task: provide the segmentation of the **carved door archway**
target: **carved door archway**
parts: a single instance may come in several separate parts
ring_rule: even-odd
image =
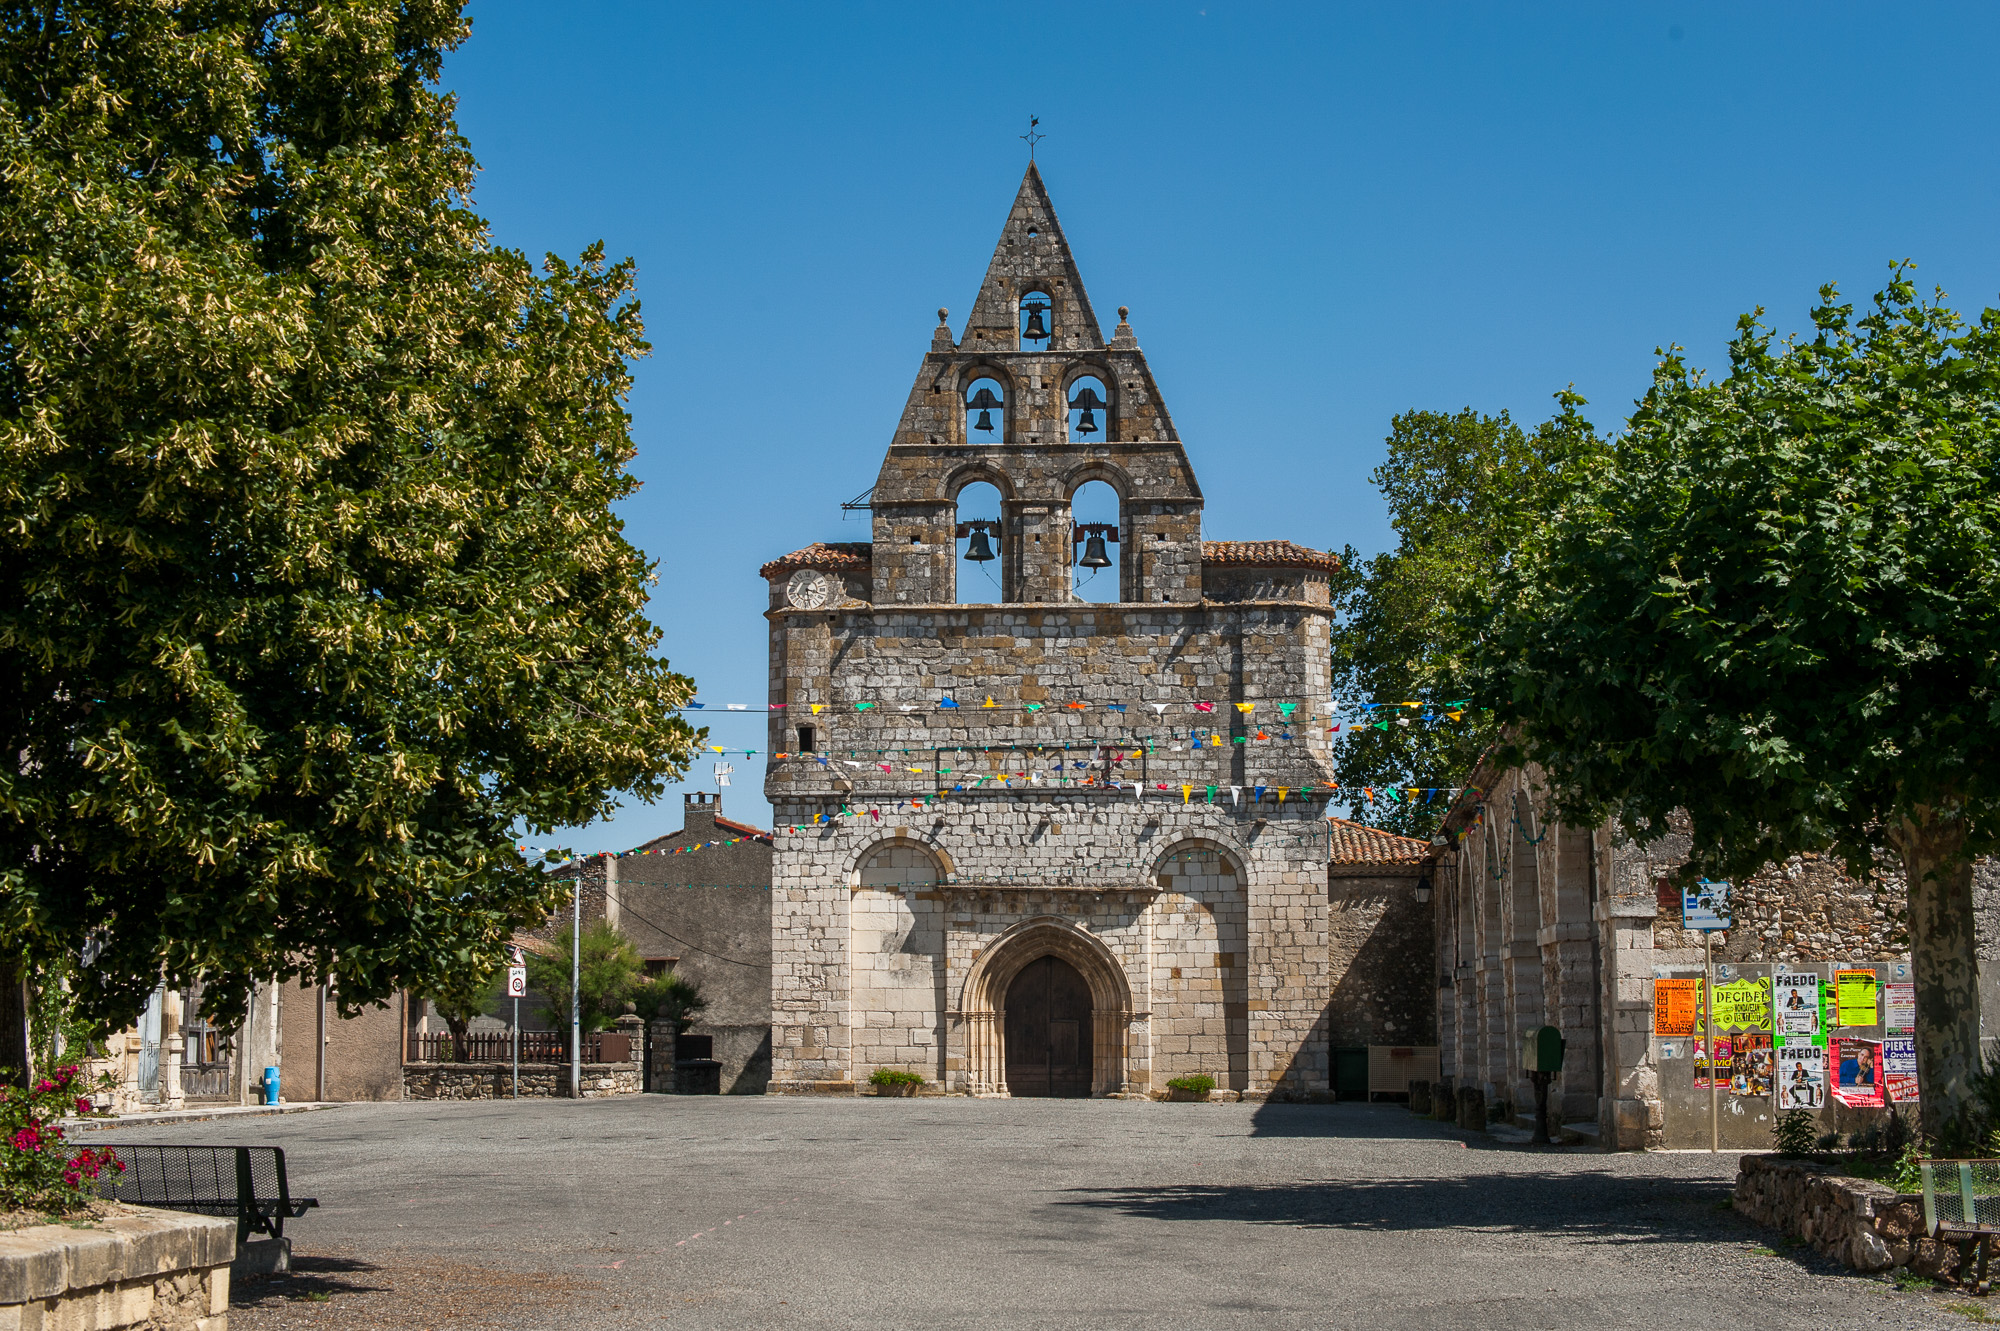
[[[1014,1094],[1009,1079],[1015,1065],[1008,1019],[1015,982],[1038,963],[1048,965],[1040,980],[1056,1021],[1082,1022],[1074,1036],[1074,1054],[1063,1052],[1063,1066],[1078,1068],[1065,1082],[1083,1089],[1059,1091],[1024,1089],[1021,1094],[1111,1095],[1127,1091],[1128,1042],[1133,1021],[1148,1014],[1133,1012],[1130,986],[1121,965],[1100,940],[1064,920],[1043,918],[1016,925],[981,953],[965,981],[961,1010],[967,1089],[974,1094]],[[1070,1049],[1068,1028],[1055,1028],[1042,1037]],[[1042,1068],[1053,1069],[1052,1055],[1043,1055]],[[1058,1080],[1045,1070],[1051,1086]]]
[[[1092,1091],[1092,1008],[1090,990],[1075,968],[1051,953],[1021,967],[1008,987],[1005,1005],[1006,1082],[1013,1096],[1060,1098],[1087,1097]]]

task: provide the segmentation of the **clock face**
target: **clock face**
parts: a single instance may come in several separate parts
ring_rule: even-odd
[[[816,609],[826,604],[832,596],[833,590],[831,580],[823,573],[813,570],[800,570],[793,575],[787,586],[787,598],[792,607],[804,609]]]

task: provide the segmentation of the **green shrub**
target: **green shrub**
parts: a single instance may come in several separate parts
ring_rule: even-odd
[[[1217,1087],[1214,1078],[1206,1074],[1193,1074],[1169,1079],[1166,1084],[1170,1090],[1206,1095]]]
[[[1805,1109],[1794,1109],[1780,1114],[1773,1125],[1773,1139],[1777,1151],[1784,1156],[1799,1157],[1811,1154],[1814,1148],[1816,1121],[1815,1112]]]
[[[870,1084],[879,1087],[904,1086],[922,1086],[925,1079],[919,1074],[907,1071],[885,1068],[876,1068],[870,1078]]]

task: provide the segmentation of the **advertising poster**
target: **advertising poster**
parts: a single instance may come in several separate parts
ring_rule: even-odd
[[[1919,1098],[1916,1061],[1913,1037],[1886,1038],[1881,1045],[1881,1065],[1885,1091],[1889,1100],[1896,1104],[1915,1103]]]
[[[1716,1057],[1711,1061],[1706,1040],[1697,1038],[1694,1042],[1694,1084],[1695,1089],[1725,1088],[1729,1085],[1733,1066],[1733,1044],[1729,1038],[1718,1038],[1715,1042]]]
[[[1838,1027],[1864,1027],[1879,1024],[1877,980],[1874,971],[1870,970],[1837,970],[1834,978],[1836,1014],[1834,1024]]]
[[[1694,1035],[1700,1019],[1701,991],[1702,980],[1698,978],[1655,978],[1654,983],[1655,1035],[1664,1038],[1684,1038]]]
[[[1884,1103],[1880,1064],[1881,1046],[1879,1041],[1847,1038],[1840,1038],[1833,1042],[1834,1073],[1833,1096],[1841,1104],[1859,1107],[1882,1107]]]
[[[1818,975],[1782,973],[1773,977],[1773,991],[1776,1017],[1775,1033],[1783,1037],[1786,1043],[1796,1039],[1810,1040],[1820,1034],[1820,979]]]
[[[1825,1105],[1827,1093],[1827,1049],[1822,1046],[1799,1041],[1787,1044],[1776,1051],[1777,1085],[1777,1106],[1780,1110],[1801,1109],[1817,1110]]]
[[[1732,1095],[1741,1096],[1768,1097],[1772,1094],[1773,1042],[1769,1031],[1732,1031],[1729,1043],[1731,1051],[1731,1073],[1729,1089]]]
[[[1730,1029],[1757,1030],[1768,1034],[1772,1027],[1772,983],[1769,977],[1754,977],[1717,984],[1714,997],[1714,1022],[1718,1030]]]
[[[1891,982],[1883,985],[1884,1003],[1884,1023],[1886,1032],[1892,1034],[1913,1034],[1915,1023],[1914,983],[1908,982]]]

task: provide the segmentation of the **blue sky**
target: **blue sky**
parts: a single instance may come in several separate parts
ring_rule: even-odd
[[[1411,408],[1505,410],[1530,423],[1548,415],[1552,393],[1573,382],[1601,427],[1615,426],[1647,384],[1656,346],[1676,341],[1715,367],[1737,314],[1761,304],[1780,329],[1797,329],[1822,281],[1864,301],[1902,256],[1964,310],[2000,303],[2000,101],[1991,92],[2000,7],[1932,5],[1244,6],[1221,4],[713,6],[473,3],[473,38],[445,66],[482,171],[476,201],[502,245],[574,255],[596,239],[634,258],[651,342],[631,400],[642,490],[623,510],[628,536],[660,564],[653,610],[669,658],[711,704],[765,700],[765,589],[757,565],[814,540],[867,539],[838,505],[870,486],[942,304],[961,327],[1025,165],[1027,117],[1042,118],[1041,168],[1100,318],[1125,304],[1201,480],[1210,539],[1272,539],[1374,552],[1391,540],[1380,498],[1368,481],[1392,415]],[[679,794],[556,838],[581,850],[621,849],[680,826]],[[765,824],[761,762],[738,759],[726,811]],[[715,742],[763,748],[761,720],[722,718]],[[707,760],[686,788],[713,788]]]

